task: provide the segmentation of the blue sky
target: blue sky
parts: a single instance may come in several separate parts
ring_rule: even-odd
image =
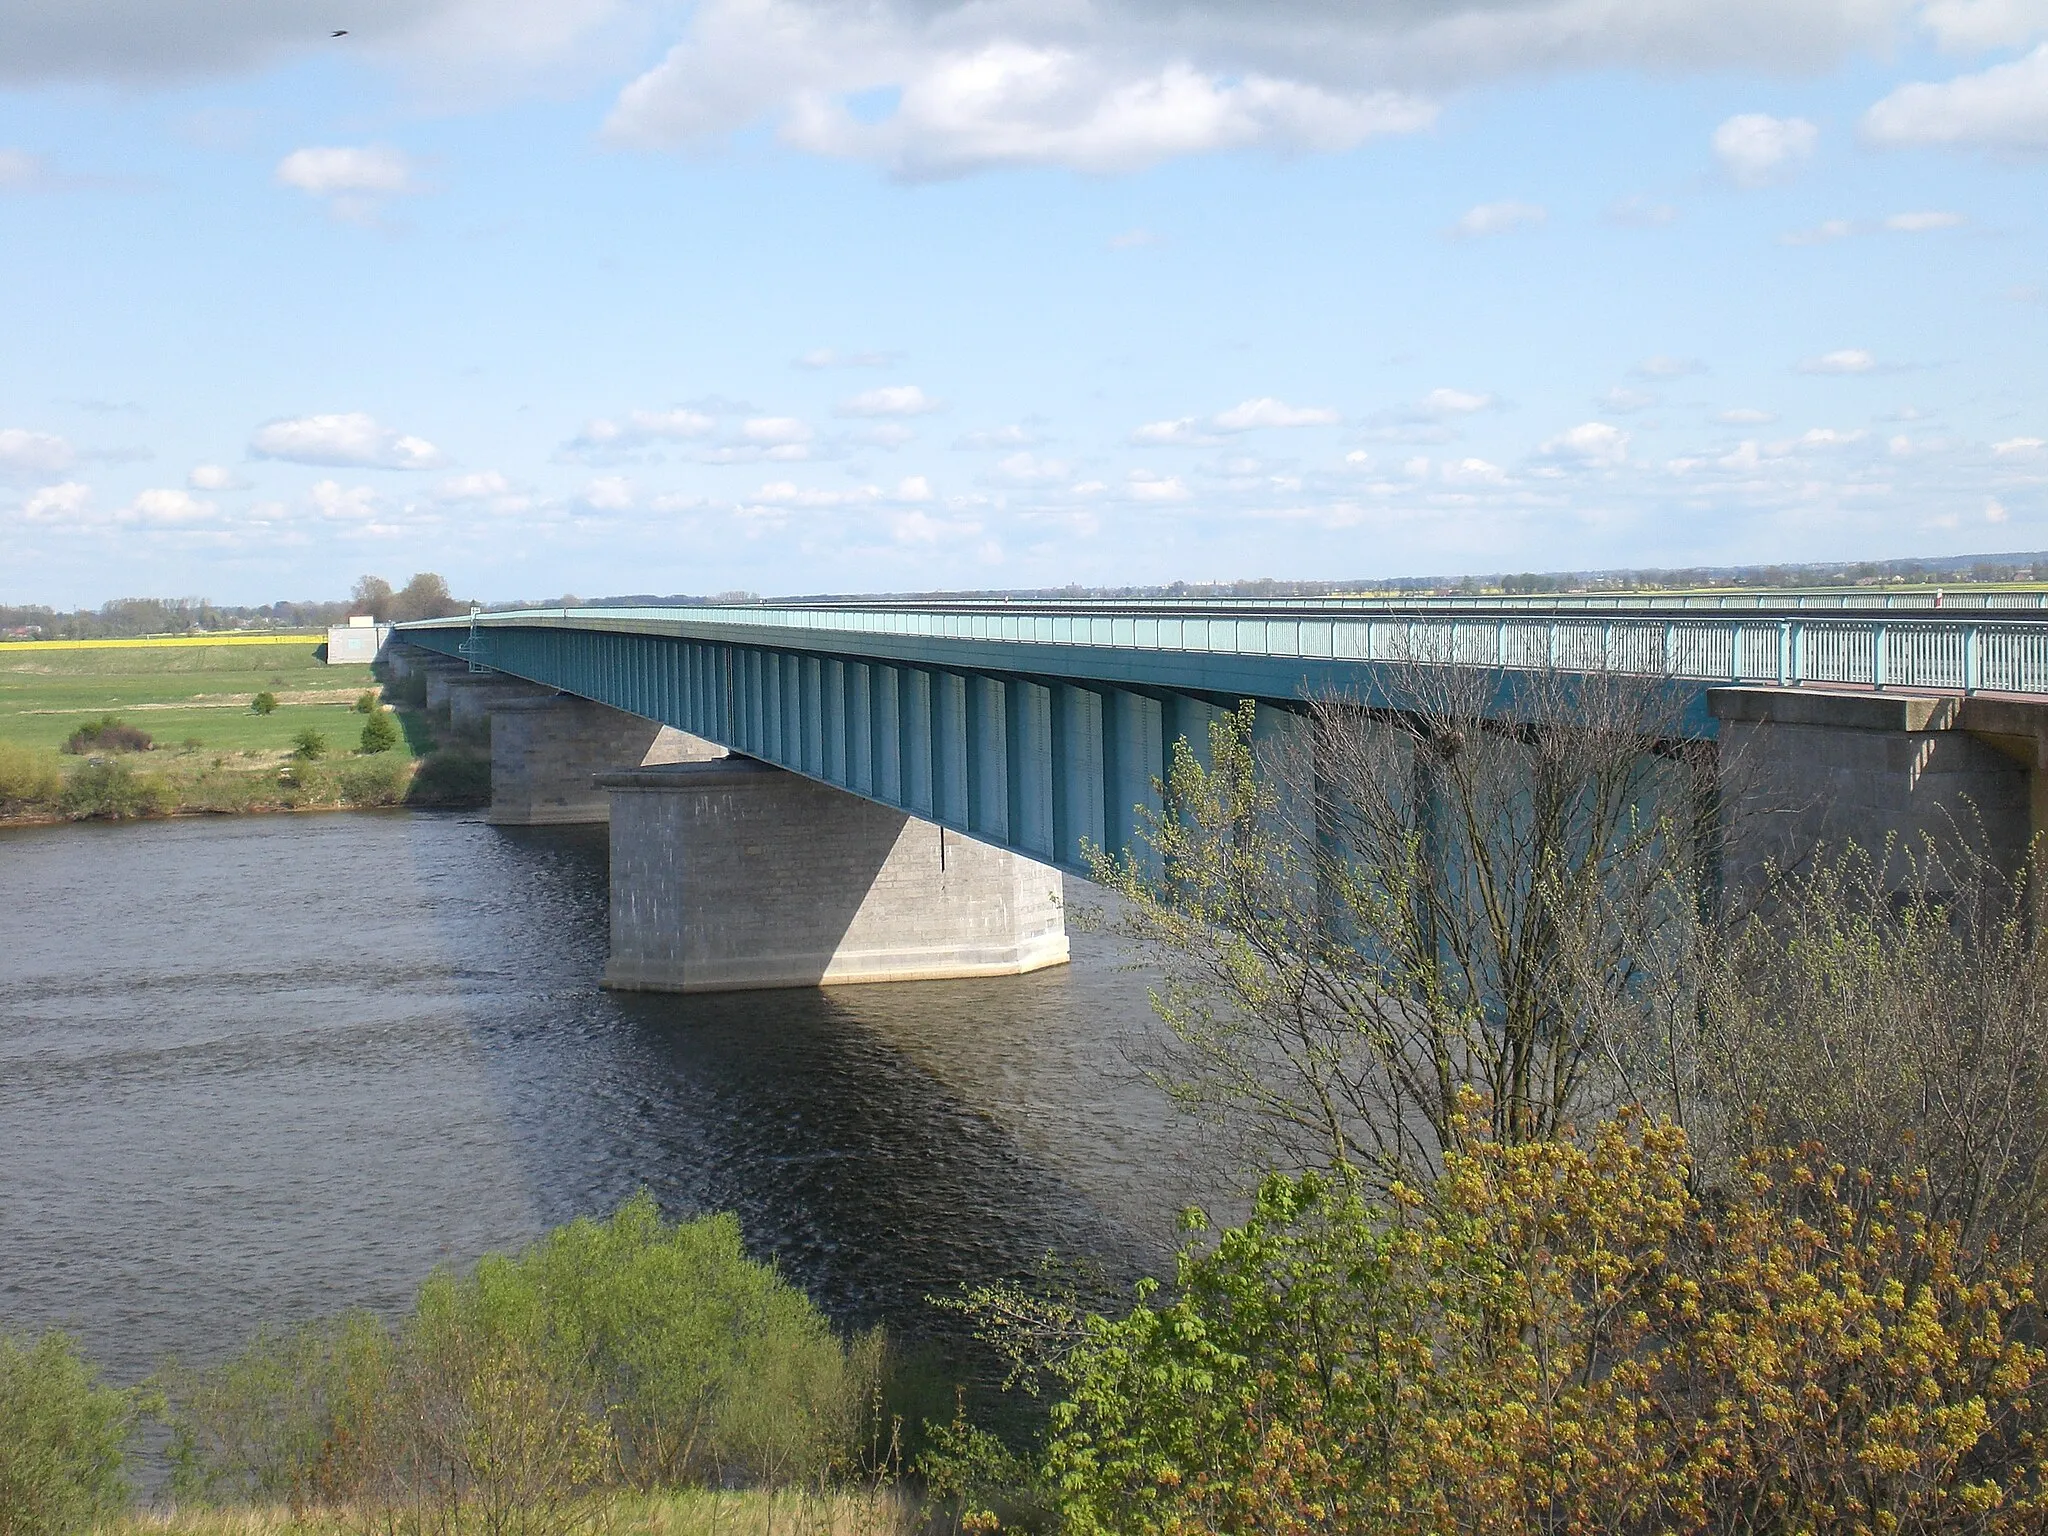
[[[251,601],[341,593],[357,574],[440,570],[462,594],[898,590],[1875,557],[2048,548],[2048,0],[1515,0],[1439,5],[1410,0],[980,0],[289,0],[0,0],[0,600],[83,604],[143,592]]]

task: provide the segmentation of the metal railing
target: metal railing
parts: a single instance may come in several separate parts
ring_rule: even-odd
[[[1441,663],[1524,670],[1606,671],[1695,682],[1791,687],[1809,684],[2048,695],[2048,622],[1911,617],[1766,619],[1537,614],[1502,609],[1470,615],[1429,611],[1287,614],[1268,609],[1222,612],[1205,603],[1180,614],[1110,604],[1098,609],[900,607],[753,607],[549,609],[462,617],[436,626],[519,626],[660,633],[761,645],[780,635],[802,649],[831,651],[834,636],[876,638],[1111,649],[1116,651],[1273,658],[1315,663]]]

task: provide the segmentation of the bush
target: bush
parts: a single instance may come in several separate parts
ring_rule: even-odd
[[[591,1516],[590,1494],[605,1484],[814,1483],[849,1463],[881,1364],[876,1340],[842,1344],[803,1294],[742,1252],[737,1224],[729,1215],[670,1225],[643,1192],[606,1222],[575,1221],[518,1255],[487,1257],[470,1276],[436,1273],[397,1328],[364,1313],[258,1338],[239,1357],[206,1372],[167,1367],[175,1492],[186,1497],[341,1503],[454,1528],[558,1533]]]
[[[491,799],[491,766],[488,757],[460,748],[447,748],[431,753],[421,761],[406,797],[406,803],[423,807],[452,808],[487,806]]]
[[[97,721],[79,727],[65,743],[63,751],[78,755],[96,752],[149,751],[154,747],[151,734],[129,725],[109,713]]]
[[[1970,1258],[1950,1227],[1927,1217],[1924,1181],[1860,1176],[1792,1151],[1753,1158],[1709,1213],[1690,1195],[1686,1139],[1672,1125],[1610,1122],[1589,1143],[1498,1144],[1476,1134],[1433,1186],[1373,1206],[1329,1178],[1269,1178],[1249,1223],[1182,1251],[1174,1300],[1141,1299],[1126,1319],[1080,1319],[1054,1371],[1064,1385],[1044,1474],[1074,1533],[1353,1530],[1400,1533],[1879,1531],[2035,1532],[2044,1513],[2037,1469],[2048,1358],[2033,1340],[2031,1273],[2019,1264]]]
[[[396,721],[390,713],[380,709],[369,715],[362,728],[359,744],[361,753],[369,754],[388,752],[400,743],[401,733]]]
[[[124,762],[95,760],[77,767],[67,779],[59,800],[61,810],[75,819],[109,819],[166,814],[175,807],[175,796],[167,782],[155,776],[138,777]]]
[[[376,690],[364,690],[357,698],[354,705],[354,709],[356,713],[367,715],[374,715],[380,707]]]
[[[58,801],[62,788],[62,776],[57,762],[43,755],[21,747],[0,743],[0,813],[30,811],[54,806]]]
[[[344,763],[336,774],[337,793],[344,803],[353,807],[390,806],[404,801],[410,779],[410,763],[402,757],[385,755]]]
[[[326,755],[327,743],[325,736],[316,729],[309,727],[297,732],[293,739],[295,757],[305,761],[316,761]]]
[[[104,1387],[68,1335],[52,1331],[30,1341],[0,1336],[0,1536],[58,1536],[88,1530],[126,1503],[125,1447],[144,1405],[138,1394]]]
[[[266,716],[274,712],[279,707],[275,693],[265,689],[256,693],[251,702],[252,711],[257,714]]]

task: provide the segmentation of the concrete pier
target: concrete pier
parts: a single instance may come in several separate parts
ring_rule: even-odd
[[[730,759],[604,774],[599,781],[611,796],[611,953],[603,981],[618,989],[685,992],[724,991],[1017,974],[1063,963],[1069,958],[1058,870],[755,760]]]
[[[2036,705],[1924,694],[1729,687],[1710,690],[1709,705],[1720,722],[1719,751],[1729,819],[1724,869],[1731,880],[1754,880],[1766,859],[1793,869],[1820,843],[1837,850],[1851,841],[1875,856],[1890,839],[1901,854],[1917,854],[1930,840],[1936,848],[1972,845],[2009,869],[2018,865],[2039,825],[2035,810],[2048,718]],[[1906,860],[1898,858],[1892,876],[1903,877]]]
[[[546,825],[604,823],[611,814],[611,796],[598,783],[599,774],[645,766],[715,760],[726,755],[723,747],[644,718],[576,697],[543,692],[501,699],[491,706],[492,803],[487,820],[499,825]]]

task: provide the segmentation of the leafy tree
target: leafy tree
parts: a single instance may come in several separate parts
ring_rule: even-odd
[[[365,690],[358,695],[354,705],[355,713],[370,715],[376,713],[380,706],[378,696],[375,690]]]
[[[315,761],[326,755],[328,745],[324,735],[315,728],[307,727],[293,736],[294,757],[306,761]]]
[[[452,598],[446,583],[437,573],[416,573],[406,585],[391,598],[390,617],[397,622],[407,622],[451,616],[463,611],[463,606]]]
[[[0,1336],[0,1536],[61,1536],[90,1529],[118,1511],[126,1501],[125,1447],[147,1402],[141,1394],[105,1387],[67,1334],[48,1332],[30,1340]]]
[[[252,712],[266,716],[274,712],[278,707],[278,701],[274,692],[264,690],[255,694],[251,703]]]
[[[394,595],[390,584],[380,577],[365,575],[358,579],[353,588],[350,609],[351,614],[368,616],[381,623],[391,619]]]

